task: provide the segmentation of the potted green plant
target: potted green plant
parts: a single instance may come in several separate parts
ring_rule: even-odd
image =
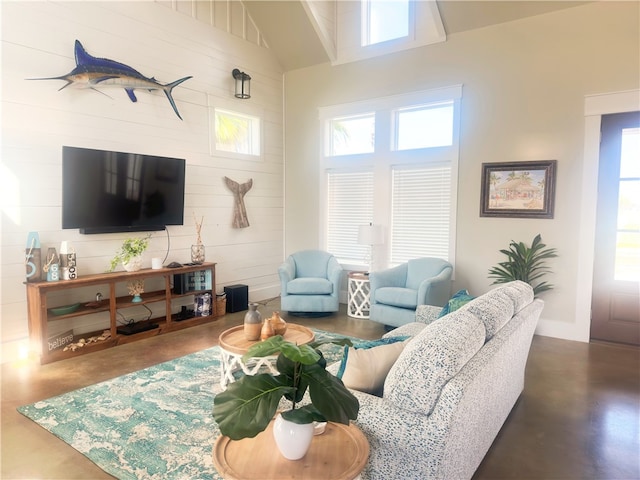
[[[304,426],[305,440],[296,440],[299,446],[308,440],[307,449],[313,435],[313,422],[332,422],[348,424],[350,420],[356,419],[359,409],[359,403],[356,397],[345,387],[342,381],[326,370],[326,360],[317,348],[320,344],[331,343],[342,345],[352,345],[349,339],[338,339],[319,341],[303,345],[297,345],[278,335],[252,346],[242,358],[245,362],[252,358],[278,354],[276,365],[279,375],[264,373],[251,376],[244,376],[237,381],[228,385],[226,390],[218,394],[214,399],[213,416],[223,434],[234,440],[252,437],[265,430],[274,417],[283,397],[291,402],[291,408],[280,413],[276,419],[276,426],[282,421]],[[310,403],[298,406],[308,388]],[[285,458],[295,459],[285,453],[276,436],[276,442]],[[274,437],[277,432],[274,426]],[[306,450],[298,458],[303,457]]]
[[[110,262],[109,272],[113,271],[121,262],[126,271],[136,271],[141,269],[142,265],[142,254],[147,248],[149,243],[150,235],[145,236],[147,237],[139,238],[129,238],[125,239],[122,245]]]
[[[521,242],[516,242],[512,240],[508,250],[503,249],[499,251],[506,255],[508,259],[489,269],[489,278],[495,279],[493,284],[505,283],[516,280],[524,281],[533,287],[534,294],[535,296],[554,287],[545,281],[538,283],[534,283],[546,274],[552,272],[545,263],[546,259],[552,258],[557,256],[555,248],[546,248],[546,246],[541,240],[541,235],[537,234],[534,238],[530,247]]]

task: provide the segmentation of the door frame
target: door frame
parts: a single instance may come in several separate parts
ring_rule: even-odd
[[[640,90],[585,96],[584,108],[585,122],[584,148],[581,205],[582,219],[579,225],[578,262],[576,280],[576,311],[574,339],[579,341],[590,342],[592,289],[593,285],[593,271],[595,243],[597,198],[598,177],[601,119],[603,115],[635,111],[640,111]]]

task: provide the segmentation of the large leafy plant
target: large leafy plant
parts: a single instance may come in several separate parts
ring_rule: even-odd
[[[535,236],[530,247],[521,242],[516,242],[512,240],[508,249],[503,249],[499,251],[507,256],[507,260],[499,263],[489,270],[489,278],[495,279],[493,284],[505,283],[516,280],[520,280],[525,282],[532,286],[535,295],[553,288],[554,286],[545,281],[537,283],[544,275],[551,272],[545,262],[546,260],[557,256],[555,248],[546,248],[546,245],[542,242],[540,233]]]
[[[305,345],[297,345],[286,340],[281,336],[275,336],[253,345],[243,357],[245,362],[252,358],[278,354],[276,365],[279,374],[275,375],[264,373],[251,376],[247,375],[228,385],[226,390],[216,395],[214,399],[213,416],[223,434],[234,440],[255,436],[266,428],[276,413],[282,396],[291,402],[291,409],[282,412],[283,418],[298,424],[305,424],[314,421],[329,421],[345,424],[356,418],[359,410],[359,401],[344,385],[342,381],[326,370],[326,361],[317,347],[325,343],[333,343],[341,345],[352,345],[349,339],[336,339],[313,342]],[[303,397],[308,388],[311,402],[301,407],[296,408]]]

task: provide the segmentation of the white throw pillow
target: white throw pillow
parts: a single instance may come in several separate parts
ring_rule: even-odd
[[[381,396],[385,380],[388,373],[403,350],[409,340],[405,341],[382,345],[367,349],[362,349],[349,347],[346,353],[346,363],[342,379],[343,383],[349,388],[360,391]]]

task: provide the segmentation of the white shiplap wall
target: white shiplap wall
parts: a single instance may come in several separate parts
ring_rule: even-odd
[[[186,158],[185,226],[169,226],[170,248],[168,260],[189,261],[189,247],[195,240],[194,216],[204,217],[202,236],[208,261],[217,262],[218,292],[226,284],[247,283],[252,301],[278,295],[277,267],[283,258],[283,156],[282,69],[266,47],[240,2],[129,2],[2,2],[2,150],[0,172],[2,184],[1,278],[0,295],[2,362],[15,359],[28,337],[24,255],[27,232],[38,231],[44,252],[66,239],[77,251],[80,274],[103,272],[126,234],[82,235],[76,230],[61,230],[61,149],[66,145]],[[94,91],[69,88],[59,91],[63,81],[29,81],[25,79],[63,75],[75,68],[73,45],[78,38],[90,54],[119,61],[164,84],[190,74],[194,77],[174,89],[173,95],[184,122],[178,119],[162,92],[137,91],[138,103],[131,103],[123,89],[106,90],[107,97]],[[218,101],[231,109],[235,104],[264,116],[264,153],[261,162],[252,162],[210,156],[208,106]],[[254,186],[244,198],[251,226],[243,230],[231,228],[233,197],[222,181],[225,175],[242,183],[252,177]],[[252,99],[243,101],[233,98],[232,68],[246,70],[252,77]],[[166,232],[155,232],[145,257],[149,264],[152,256],[164,257],[168,245]],[[102,319],[71,325],[78,330],[89,330]],[[86,299],[63,298],[59,301],[90,301],[91,291]]]

